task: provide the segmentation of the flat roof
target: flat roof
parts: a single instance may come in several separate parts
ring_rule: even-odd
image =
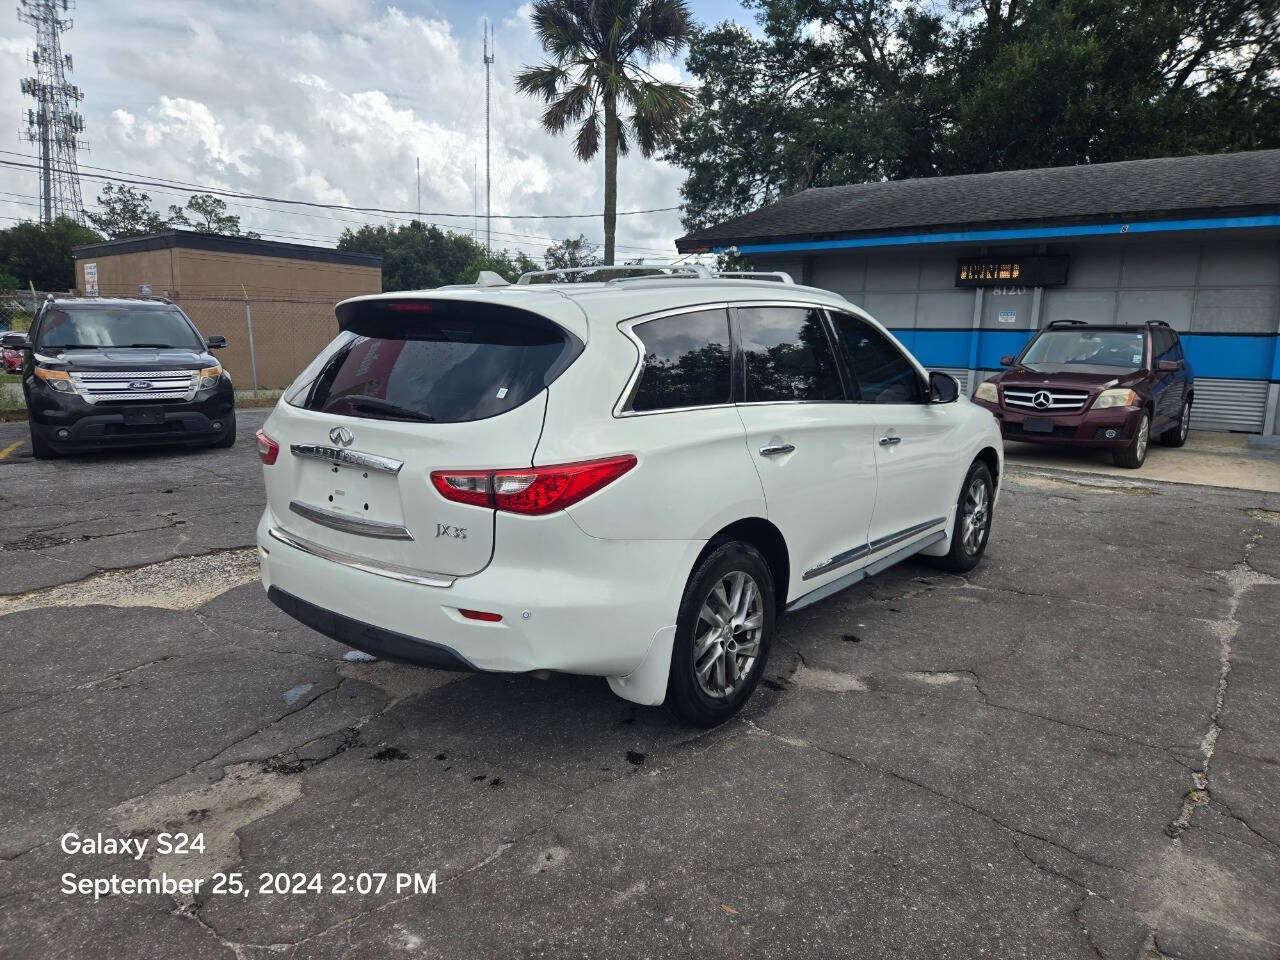
[[[747,214],[690,233],[675,242],[682,254],[727,246],[812,241],[873,235],[963,233],[974,229],[1188,219],[1210,215],[1220,218],[1280,215],[1280,149],[1248,152],[1178,157],[857,184],[808,189]]]
[[[359,266],[380,267],[383,259],[378,255],[341,251],[325,247],[182,230],[168,230],[143,236],[118,239],[73,247],[73,259],[81,260],[160,249],[175,248],[210,251]]]

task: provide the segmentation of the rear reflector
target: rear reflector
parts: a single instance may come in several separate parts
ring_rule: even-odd
[[[279,444],[275,441],[260,428],[256,433],[258,455],[264,465],[273,465],[276,461],[280,450]]]
[[[488,622],[499,622],[503,619],[501,614],[482,611],[459,608],[458,612],[465,618],[473,620]]]
[[[446,500],[528,515],[541,515],[564,509],[586,498],[623,475],[636,465],[637,457],[631,454],[603,459],[557,465],[487,471],[436,471],[431,474],[432,483]]]

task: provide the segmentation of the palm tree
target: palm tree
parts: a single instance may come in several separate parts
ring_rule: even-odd
[[[541,98],[547,105],[540,120],[547,131],[556,135],[577,124],[574,150],[583,163],[595,158],[603,138],[605,175],[603,263],[614,264],[617,192],[617,156],[628,152],[633,141],[647,158],[671,140],[681,117],[691,108],[692,98],[682,85],[658,81],[647,69],[659,54],[675,55],[690,39],[694,28],[685,0],[536,0],[531,19],[548,58],[541,65],[522,69],[515,77],[518,90]]]

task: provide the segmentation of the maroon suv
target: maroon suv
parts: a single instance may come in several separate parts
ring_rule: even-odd
[[[1030,442],[1113,448],[1114,463],[1135,469],[1143,464],[1152,435],[1168,446],[1180,446],[1186,441],[1194,392],[1193,375],[1176,332],[1166,323],[1158,320],[1141,325],[1092,325],[1076,320],[1055,321],[1037,334],[1017,357],[1003,357],[1000,362],[1009,369],[979,385],[972,400],[994,412],[1005,438]]]

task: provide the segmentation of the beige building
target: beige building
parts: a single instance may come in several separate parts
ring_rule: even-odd
[[[175,230],[141,237],[110,241],[74,248],[77,293],[90,296],[150,296],[170,298],[186,312],[204,335],[226,335],[229,344],[220,357],[239,388],[252,387],[249,326],[251,320],[258,386],[266,388],[286,386],[337,332],[333,308],[338,301],[357,295],[381,292],[381,258],[373,255],[343,252],[328,248]]]

